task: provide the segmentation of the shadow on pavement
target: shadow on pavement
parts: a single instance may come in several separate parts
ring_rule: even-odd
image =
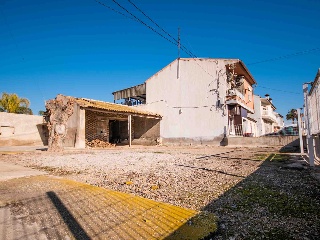
[[[90,239],[86,232],[85,231],[78,222],[69,211],[65,206],[58,196],[53,192],[51,191],[52,192],[47,192],[47,195],[59,213],[63,220],[65,222],[75,239],[81,239],[85,240]]]
[[[315,170],[310,169],[304,161],[288,154],[270,154],[261,164],[257,170],[235,185],[204,207],[202,210],[216,215],[219,219],[217,231],[211,233],[202,239],[320,239],[320,183],[311,176]],[[292,156],[297,158],[293,161]],[[212,154],[210,157],[217,156]]]
[[[4,217],[0,224],[0,235],[7,239],[104,239],[164,239],[176,230],[182,227],[183,231],[179,233],[180,239],[196,239],[209,233],[216,227],[214,214],[201,215],[201,222],[196,211],[158,202],[128,194],[122,193],[58,178],[39,176],[26,179],[22,178],[0,183],[0,201],[11,200],[3,209],[7,209]],[[18,186],[24,198],[15,198],[16,193],[13,189]],[[183,227],[184,224],[194,217],[193,223]],[[203,225],[205,218],[212,224]],[[201,228],[201,232],[193,230]]]

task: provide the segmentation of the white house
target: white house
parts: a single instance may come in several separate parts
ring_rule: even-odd
[[[318,71],[314,80],[311,88],[308,95],[308,102],[309,112],[308,117],[309,115],[310,133],[314,140],[315,152],[317,157],[320,157],[320,88],[320,69],[318,69]]]
[[[274,125],[274,131],[278,131],[282,129],[284,126],[284,120],[282,115],[276,112],[274,112],[274,113],[276,117],[276,123]]]
[[[275,112],[276,108],[272,102],[272,100],[267,93],[265,98],[263,98],[257,95],[254,95],[254,112],[253,114],[249,114],[249,116],[257,121],[257,136],[262,136],[276,131],[283,127],[284,123],[281,115]]]
[[[114,92],[114,101],[121,101],[128,105],[136,105],[137,108],[158,114],[162,116],[160,123],[160,136],[163,142],[178,143],[220,143],[227,136],[253,136],[256,128],[255,121],[247,115],[254,113],[253,86],[256,82],[251,74],[242,61],[238,59],[184,58],[180,58],[175,60],[141,84],[136,86]]]

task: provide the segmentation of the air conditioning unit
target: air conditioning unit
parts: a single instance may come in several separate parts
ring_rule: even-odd
[[[241,76],[237,76],[235,82],[236,82],[236,86],[241,86],[244,82],[244,78],[245,80],[244,76],[240,75]]]
[[[236,95],[236,93],[234,89],[229,89],[228,92],[228,94],[232,96],[235,95]]]

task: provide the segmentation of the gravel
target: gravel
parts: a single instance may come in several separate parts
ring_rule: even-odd
[[[35,168],[45,170],[54,175],[61,175],[65,177],[114,190],[130,193],[151,199],[197,210],[204,210],[212,212],[218,216],[220,225],[217,234],[207,237],[217,239],[243,239],[247,238],[280,239],[282,235],[288,237],[283,239],[317,239],[320,235],[316,235],[320,228],[320,186],[318,181],[313,181],[311,176],[313,172],[306,166],[296,169],[285,166],[295,163],[296,156],[276,154],[276,150],[272,148],[236,148],[214,147],[136,147],[131,149],[123,147],[102,150],[70,151],[58,154],[49,152],[20,154],[15,156],[1,155],[0,159]],[[299,208],[304,207],[299,203],[312,201],[311,208],[304,208],[305,214],[293,210],[285,204],[284,200],[291,206]],[[312,213],[318,206],[318,212]],[[293,201],[296,197],[300,201]],[[287,214],[293,211],[295,214]],[[318,194],[309,195],[313,192]]]

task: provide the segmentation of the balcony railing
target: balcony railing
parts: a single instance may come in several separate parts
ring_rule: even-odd
[[[236,136],[243,136],[243,128],[242,124],[238,124],[240,125],[234,125],[235,133]]]
[[[273,112],[272,112],[268,110],[262,110],[262,117],[265,118],[266,118],[275,122],[277,122],[277,119]]]
[[[235,89],[230,89],[228,92],[228,96],[236,96],[240,98],[240,99],[244,101],[245,99],[244,95],[236,89],[234,88]]]

